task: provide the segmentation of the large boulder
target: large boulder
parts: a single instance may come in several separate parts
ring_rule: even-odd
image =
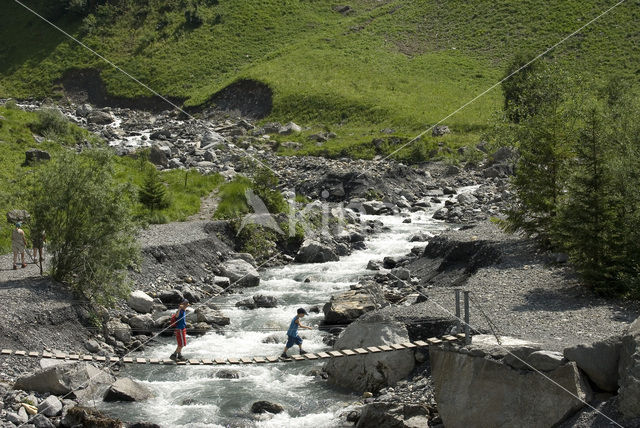
[[[176,305],[180,304],[184,298],[182,292],[176,289],[169,290],[165,290],[160,293],[158,297],[163,304]]]
[[[138,312],[143,314],[152,312],[154,303],[152,298],[143,291],[141,290],[137,290],[132,292],[127,302],[130,307]]]
[[[258,271],[248,262],[242,259],[232,259],[222,264],[221,269],[223,275],[229,278],[232,286],[245,287],[250,287],[259,286],[260,278]]]
[[[128,323],[132,330],[136,334],[151,334],[155,328],[155,321],[150,314],[146,314],[142,315],[135,315],[128,319]]]
[[[583,344],[570,347],[564,349],[563,354],[565,358],[576,363],[579,368],[583,370],[595,385],[602,390],[615,393],[618,389],[618,383],[619,377],[618,370],[618,366],[620,358],[621,342],[621,337],[613,337],[602,341],[598,341],[591,344]]]
[[[113,122],[113,118],[108,112],[97,110],[93,110],[88,113],[87,118],[87,122],[93,124],[105,125]]]
[[[122,401],[133,401],[137,402],[146,400],[154,396],[153,392],[145,386],[128,378],[120,378],[109,387],[105,394],[103,399],[107,402]]]
[[[253,295],[253,301],[254,301],[257,308],[273,308],[277,307],[278,303],[277,298],[272,296],[259,295],[255,295],[254,297]]]
[[[327,324],[348,324],[354,321],[364,314],[380,307],[384,302],[384,298],[381,290],[378,285],[372,284],[361,289],[355,290],[351,290],[332,296],[329,302],[325,304],[323,308],[324,316],[324,322]]]
[[[582,374],[574,362],[566,363],[551,371],[542,374],[535,371],[517,370],[500,361],[479,356],[431,347],[429,351],[436,399],[439,413],[446,427],[455,427],[475,426],[482,427],[530,427],[555,426],[584,406],[591,398],[591,392],[588,381]]]
[[[127,344],[131,342],[131,327],[128,325],[120,321],[119,319],[113,318],[106,323],[106,329],[107,335],[114,337],[118,341]]]
[[[383,427],[390,428],[422,428],[430,426],[429,423],[430,411],[426,406],[415,404],[377,402],[368,404],[364,408],[355,428]]]
[[[60,395],[72,393],[79,399],[88,399],[101,389],[104,389],[115,380],[112,375],[85,362],[80,362],[76,363],[56,365],[36,372],[30,375],[18,378],[14,386],[15,389]]]
[[[230,318],[224,315],[219,311],[211,308],[203,307],[198,307],[194,312],[196,318],[196,322],[201,323],[203,322],[210,325],[214,324],[220,326],[225,326],[230,324]]]
[[[339,259],[338,255],[328,246],[319,242],[310,240],[305,240],[299,250],[295,257],[295,262],[306,263],[322,263],[332,261],[338,261]]]
[[[640,318],[637,318],[631,325],[622,339],[622,344],[620,352],[619,375],[619,387],[618,406],[621,413],[627,418],[636,418],[640,417]]]
[[[385,387],[390,386],[407,377],[415,367],[414,351],[410,350],[399,351],[333,358],[327,362],[324,369],[329,374],[329,383],[345,388],[360,392],[369,391],[375,392]],[[334,349],[351,349],[363,347],[385,345],[396,343],[408,342],[409,338],[406,326],[402,323],[382,314],[376,313],[368,316],[366,320],[359,320],[347,327],[334,344]]]

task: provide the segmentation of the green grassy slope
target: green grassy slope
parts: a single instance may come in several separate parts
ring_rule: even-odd
[[[28,4],[54,17],[57,24],[162,94],[185,98],[188,106],[203,104],[213,94],[238,78],[248,77],[265,82],[274,90],[274,109],[270,120],[293,120],[311,127],[309,133],[328,128],[338,134],[339,138],[319,148],[299,137],[306,153],[371,156],[375,153],[369,143],[384,128],[393,128],[400,137],[410,137],[441,119],[497,81],[506,63],[521,49],[541,50],[555,43],[616,2],[599,0],[548,2],[541,0],[498,0],[491,2],[475,0],[355,0],[348,2],[355,12],[345,16],[331,9],[337,2],[288,0],[112,1],[85,19],[69,12],[54,14],[50,2],[31,0]],[[67,68],[99,67],[110,93],[130,97],[148,95],[147,91],[71,42],[10,0],[0,6],[7,25],[0,26],[0,96],[28,97],[56,94],[53,83]],[[550,55],[568,68],[598,77],[614,73],[633,75],[640,73],[640,32],[635,24],[640,21],[640,9],[635,1],[628,1],[557,49]],[[498,88],[446,121],[455,132],[444,140],[453,147],[475,142],[493,111],[501,105],[501,95]],[[184,10],[196,2],[203,24],[195,29],[186,24]],[[426,138],[427,149],[436,143]]]

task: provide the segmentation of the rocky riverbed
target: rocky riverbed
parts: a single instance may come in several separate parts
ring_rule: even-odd
[[[0,348],[60,350],[114,356],[168,347],[161,336],[168,327],[169,315],[183,297],[199,306],[189,317],[189,334],[225,337],[238,318],[251,325],[250,311],[273,311],[280,305],[278,298],[297,302],[286,289],[274,294],[258,288],[266,271],[273,282],[273,269],[288,269],[296,288],[319,281],[329,287],[309,309],[322,331],[309,338],[310,346],[343,348],[418,340],[459,331],[452,290],[457,287],[471,291],[471,326],[474,333],[525,340],[509,352],[549,352],[531,363],[534,369],[574,369],[585,386],[577,395],[634,427],[637,397],[637,336],[631,324],[640,312],[636,304],[598,298],[582,287],[562,254],[542,253],[528,240],[501,232],[489,219],[500,215],[512,200],[508,182],[517,153],[505,149],[488,155],[481,165],[462,167],[437,163],[409,166],[381,159],[371,161],[277,156],[270,135],[300,132],[296,124],[257,124],[211,112],[196,120],[168,112],[153,114],[126,109],[94,108],[82,105],[60,107],[73,121],[103,136],[121,155],[147,146],[158,169],[195,168],[204,173],[219,172],[228,180],[239,173],[249,173],[251,163],[263,162],[278,174],[285,197],[302,194],[315,201],[309,204],[341,218],[340,227],[314,236],[263,265],[248,254],[238,252],[235,235],[227,223],[207,220],[152,226],[139,234],[144,263],[129,274],[136,287],[130,298],[109,311],[86,306],[61,285],[38,277],[35,265],[16,271],[0,270],[0,293],[9,304],[1,315]],[[341,396],[349,408],[308,420],[316,427],[326,418],[345,426],[459,426],[455,411],[437,402],[443,397],[458,396],[463,407],[465,386],[442,383],[443,367],[457,364],[479,379],[491,370],[513,379],[509,391],[516,396],[531,368],[516,367],[505,361],[504,345],[446,348],[437,357],[420,350],[334,360],[311,373],[318,392],[332,391],[328,384],[363,394],[360,401],[353,395]],[[5,426],[70,426],[102,420],[108,426],[119,426],[117,421],[84,408],[104,399],[142,401],[155,395],[144,382],[112,378],[123,369],[117,366],[103,372],[84,363],[67,368],[45,368],[47,361],[1,358],[0,415]],[[568,411],[553,407],[566,426],[585,426],[605,419],[579,402],[568,402]],[[354,263],[356,274],[335,282],[296,270],[305,264],[338,268],[341,263]],[[241,416],[232,424],[276,424],[285,420],[263,416],[280,411],[275,403],[254,403],[256,418]],[[608,376],[591,368],[593,353],[566,351],[583,345],[607,357]],[[30,379],[29,375],[35,369],[44,369],[48,378],[66,386],[65,391],[41,383],[43,372]],[[382,235],[391,242],[401,236],[403,252],[393,251],[374,239]],[[103,381],[87,392],[87,372],[99,376]],[[494,413],[528,412],[524,409],[494,409]],[[41,108],[40,102],[22,104],[27,108]],[[11,266],[8,256],[1,256],[2,266]],[[10,389],[15,380],[24,391]],[[319,144],[331,135],[317,136]],[[242,374],[226,373],[232,379]]]

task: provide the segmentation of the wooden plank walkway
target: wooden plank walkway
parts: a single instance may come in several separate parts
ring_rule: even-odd
[[[264,356],[233,358],[191,359],[177,363],[169,359],[164,359],[137,357],[126,357],[120,358],[112,356],[108,357],[101,356],[63,353],[57,352],[53,354],[46,351],[42,352],[6,349],[0,350],[0,357],[50,358],[74,361],[88,361],[133,364],[172,365],[223,365],[232,364],[236,365],[266,363],[276,363],[306,361],[315,361],[325,359],[350,357],[412,349],[441,345],[447,343],[464,342],[465,337],[464,332],[456,335],[449,335],[438,338],[434,337],[423,341],[407,342],[395,344],[372,346],[354,349],[342,349],[299,355],[295,354],[287,358],[271,356]]]

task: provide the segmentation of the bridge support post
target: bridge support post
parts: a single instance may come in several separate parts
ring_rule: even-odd
[[[457,333],[460,333],[462,329],[461,316],[461,302],[460,289],[455,289],[455,307],[456,325]]]
[[[470,328],[469,324],[470,320],[469,307],[469,291],[465,290],[463,294],[464,294],[464,320],[465,324],[464,326],[465,340],[465,344],[470,344],[471,342]]]

